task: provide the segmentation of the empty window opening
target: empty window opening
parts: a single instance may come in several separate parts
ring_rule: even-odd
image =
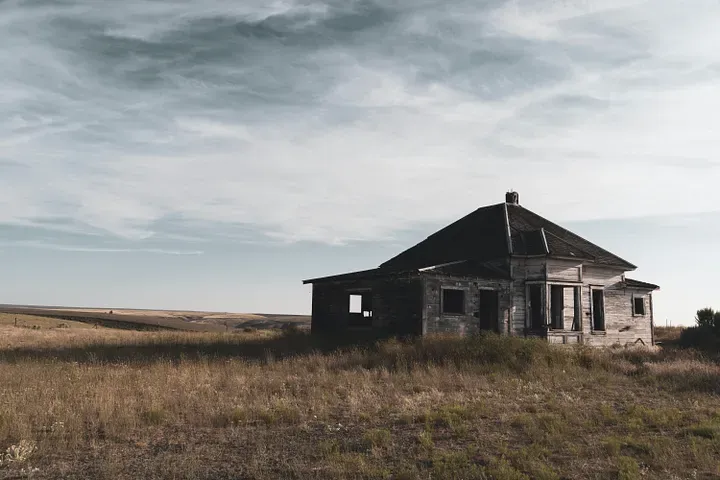
[[[357,314],[362,313],[362,295],[351,294],[349,297],[349,313],[355,313]]]
[[[465,314],[465,291],[458,289],[442,289],[442,311],[446,314]]]
[[[541,329],[545,324],[545,315],[543,310],[542,293],[542,289],[541,285],[528,285],[528,304],[530,315],[531,329]]]
[[[574,310],[572,328],[573,331],[581,331],[582,329],[581,321],[582,317],[581,291],[580,286],[574,288]]]
[[[604,294],[603,290],[599,289],[591,289],[592,301],[592,309],[593,329],[599,331],[605,331],[604,303]]]
[[[565,290],[563,286],[553,285],[551,287],[551,328],[560,330],[564,329],[564,298]]]
[[[361,294],[349,294],[349,326],[356,327],[372,327],[372,294],[369,292]]]
[[[633,314],[636,315],[645,315],[645,301],[644,297],[640,296],[638,297],[633,297]]]

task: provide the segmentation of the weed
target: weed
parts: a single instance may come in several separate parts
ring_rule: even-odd
[[[385,448],[389,447],[392,443],[392,435],[390,431],[386,429],[379,428],[366,431],[363,437],[370,444],[372,448]]]
[[[634,458],[626,456],[619,456],[617,462],[618,480],[640,480],[642,476],[640,467],[638,463]]]
[[[165,420],[167,416],[167,413],[164,409],[157,408],[147,410],[142,413],[142,418],[145,423],[149,425],[158,425],[162,424]]]

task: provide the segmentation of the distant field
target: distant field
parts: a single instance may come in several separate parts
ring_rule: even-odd
[[[26,315],[70,321],[115,328],[151,330],[172,330],[218,332],[252,329],[276,329],[291,325],[302,327],[309,327],[310,317],[298,315],[249,314],[220,312],[203,312],[160,310],[110,309],[0,305],[0,315]]]
[[[93,325],[83,322],[79,322],[64,320],[43,316],[14,313],[0,313],[0,325],[7,326],[14,326],[26,328],[46,329],[57,328],[63,328],[84,329],[93,328]]]
[[[550,345],[542,341],[496,336],[465,338],[435,336],[403,342],[395,340],[325,339],[291,331],[267,330],[233,333],[181,332],[175,331],[145,332],[97,328],[20,328],[0,324],[0,479],[75,479],[298,479],[473,480],[720,479],[720,366],[718,359],[677,348],[604,350]]]

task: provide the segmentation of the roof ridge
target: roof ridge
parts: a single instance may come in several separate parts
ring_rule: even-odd
[[[510,223],[509,218],[509,213],[507,205],[507,201],[503,205],[504,215],[505,229],[507,246],[507,250],[509,255],[513,255],[514,251],[512,240],[512,235]]]

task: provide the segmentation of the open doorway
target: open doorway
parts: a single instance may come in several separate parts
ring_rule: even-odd
[[[499,332],[499,293],[495,290],[479,290],[479,309],[478,313],[479,325],[480,330],[485,331],[490,331]]]
[[[544,302],[542,300],[542,291],[543,293],[542,285],[536,284],[532,284],[527,286],[528,298],[528,303],[530,323],[530,328],[534,330],[539,330],[545,326]]]
[[[551,329],[564,330],[565,326],[565,290],[564,286],[558,285],[552,285],[550,291],[550,297],[551,306],[550,304],[551,316]]]
[[[604,291],[601,289],[597,289],[593,288],[595,289],[591,289],[592,303],[592,308],[593,330],[600,331],[605,331],[604,302]]]
[[[559,285],[550,285],[550,313],[551,315],[550,328],[556,330],[562,330],[581,331],[581,287],[577,286]],[[569,310],[572,305],[572,311]]]

